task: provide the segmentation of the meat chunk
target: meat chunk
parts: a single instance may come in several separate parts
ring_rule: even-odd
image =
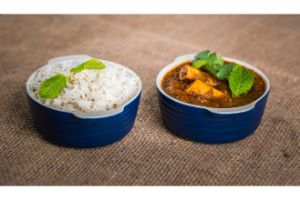
[[[196,80],[198,76],[200,76],[201,73],[200,70],[197,69],[190,66],[190,65],[186,65],[180,70],[179,75],[179,79],[182,80],[187,80],[191,81]]]
[[[210,86],[215,86],[219,84],[219,81],[214,78],[210,75],[205,72],[199,70],[187,64],[180,70],[179,75],[179,79],[182,80],[186,80],[190,81],[199,80],[203,81],[205,83]]]

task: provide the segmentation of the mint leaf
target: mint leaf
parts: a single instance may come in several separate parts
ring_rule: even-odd
[[[229,86],[233,97],[238,97],[247,94],[250,89],[252,88],[254,81],[254,76],[252,72],[236,64],[233,69],[228,79],[229,83]]]
[[[76,67],[71,69],[71,72],[76,73],[78,73],[82,71],[83,69],[84,71],[84,65],[80,65]]]
[[[84,69],[104,69],[105,67],[105,66],[101,61],[94,59],[90,59],[92,60],[89,60],[83,63],[84,67]]]
[[[206,65],[204,68],[211,74],[216,77],[217,74],[221,66],[219,65]]]
[[[221,66],[218,70],[217,74],[216,75],[217,78],[221,80],[225,80],[225,79],[229,78],[229,76],[235,65],[236,64],[231,63],[229,64],[221,65]]]
[[[224,60],[223,59],[219,54],[215,53],[211,53],[209,56],[208,60],[208,64],[209,66],[218,65],[222,65],[224,64]]]
[[[209,56],[210,50],[207,50],[203,51],[197,54],[194,58],[196,60],[208,60]]]
[[[95,59],[91,59],[91,60],[86,61],[78,66],[71,69],[71,72],[76,73],[78,73],[85,69],[96,69],[97,71],[97,69],[101,70],[99,69],[104,69],[105,67],[105,65],[100,61]]]
[[[194,60],[192,64],[194,68],[199,69],[207,64],[209,62],[206,60],[195,60],[195,62]]]
[[[195,56],[192,64],[194,68],[198,69],[207,64],[208,62],[210,50],[207,50],[203,51],[199,53]]]
[[[39,91],[39,96],[44,99],[51,99],[55,98],[61,93],[62,89],[66,86],[67,78],[62,74],[58,74],[56,75],[43,81],[40,86]]]
[[[215,76],[217,76],[219,66],[224,64],[224,61],[220,55],[216,53],[210,53],[210,50],[206,50],[199,53],[195,56],[192,64],[194,68],[199,69],[202,67],[203,67],[210,73]]]
[[[220,55],[216,53],[212,53],[209,55],[208,62],[208,63],[204,68],[209,72],[216,77],[217,77],[217,74],[222,67],[222,66],[224,63],[224,61]]]

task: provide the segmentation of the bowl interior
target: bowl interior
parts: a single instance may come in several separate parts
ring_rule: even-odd
[[[251,69],[261,76],[265,82],[266,86],[264,93],[257,99],[249,104],[237,107],[229,108],[215,108],[197,105],[187,103],[179,100],[169,95],[163,90],[161,86],[161,82],[166,73],[168,72],[179,65],[184,62],[188,62],[193,60],[196,54],[187,54],[189,55],[185,55],[177,57],[174,61],[166,66],[161,70],[157,76],[156,81],[156,86],[160,93],[174,101],[181,104],[192,107],[198,108],[205,109],[211,112],[221,114],[228,114],[244,112],[252,109],[258,101],[264,97],[269,92],[270,88],[270,83],[268,78],[267,77],[261,70],[254,66],[247,63],[230,58],[226,57],[223,57],[225,61],[232,62],[236,63],[247,68]]]

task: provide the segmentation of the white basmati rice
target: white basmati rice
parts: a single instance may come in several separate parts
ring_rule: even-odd
[[[120,65],[109,62],[105,62],[103,61],[106,66],[103,70],[85,70],[75,74],[70,72],[70,69],[77,66],[86,60],[78,60],[76,61],[63,62],[55,65],[50,65],[42,68],[35,72],[28,83],[29,89],[33,97],[39,101],[51,107],[66,111],[77,111],[88,112],[107,111],[119,107],[129,101],[137,93],[139,86],[139,78],[128,69]],[[57,98],[44,100],[38,96],[38,92],[41,82],[59,73],[61,73],[69,77],[66,86]]]

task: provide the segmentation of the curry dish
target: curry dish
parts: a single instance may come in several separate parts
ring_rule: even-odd
[[[164,91],[171,96],[179,100],[187,103],[209,107],[220,108],[228,108],[242,106],[250,103],[254,101],[260,97],[264,93],[265,89],[265,82],[257,73],[250,69],[254,76],[254,81],[253,86],[250,91],[246,95],[238,97],[233,98],[227,80],[220,80],[216,78],[212,75],[203,69],[198,70],[192,67],[192,62],[187,62],[183,63],[169,71],[163,78],[161,85]]]

